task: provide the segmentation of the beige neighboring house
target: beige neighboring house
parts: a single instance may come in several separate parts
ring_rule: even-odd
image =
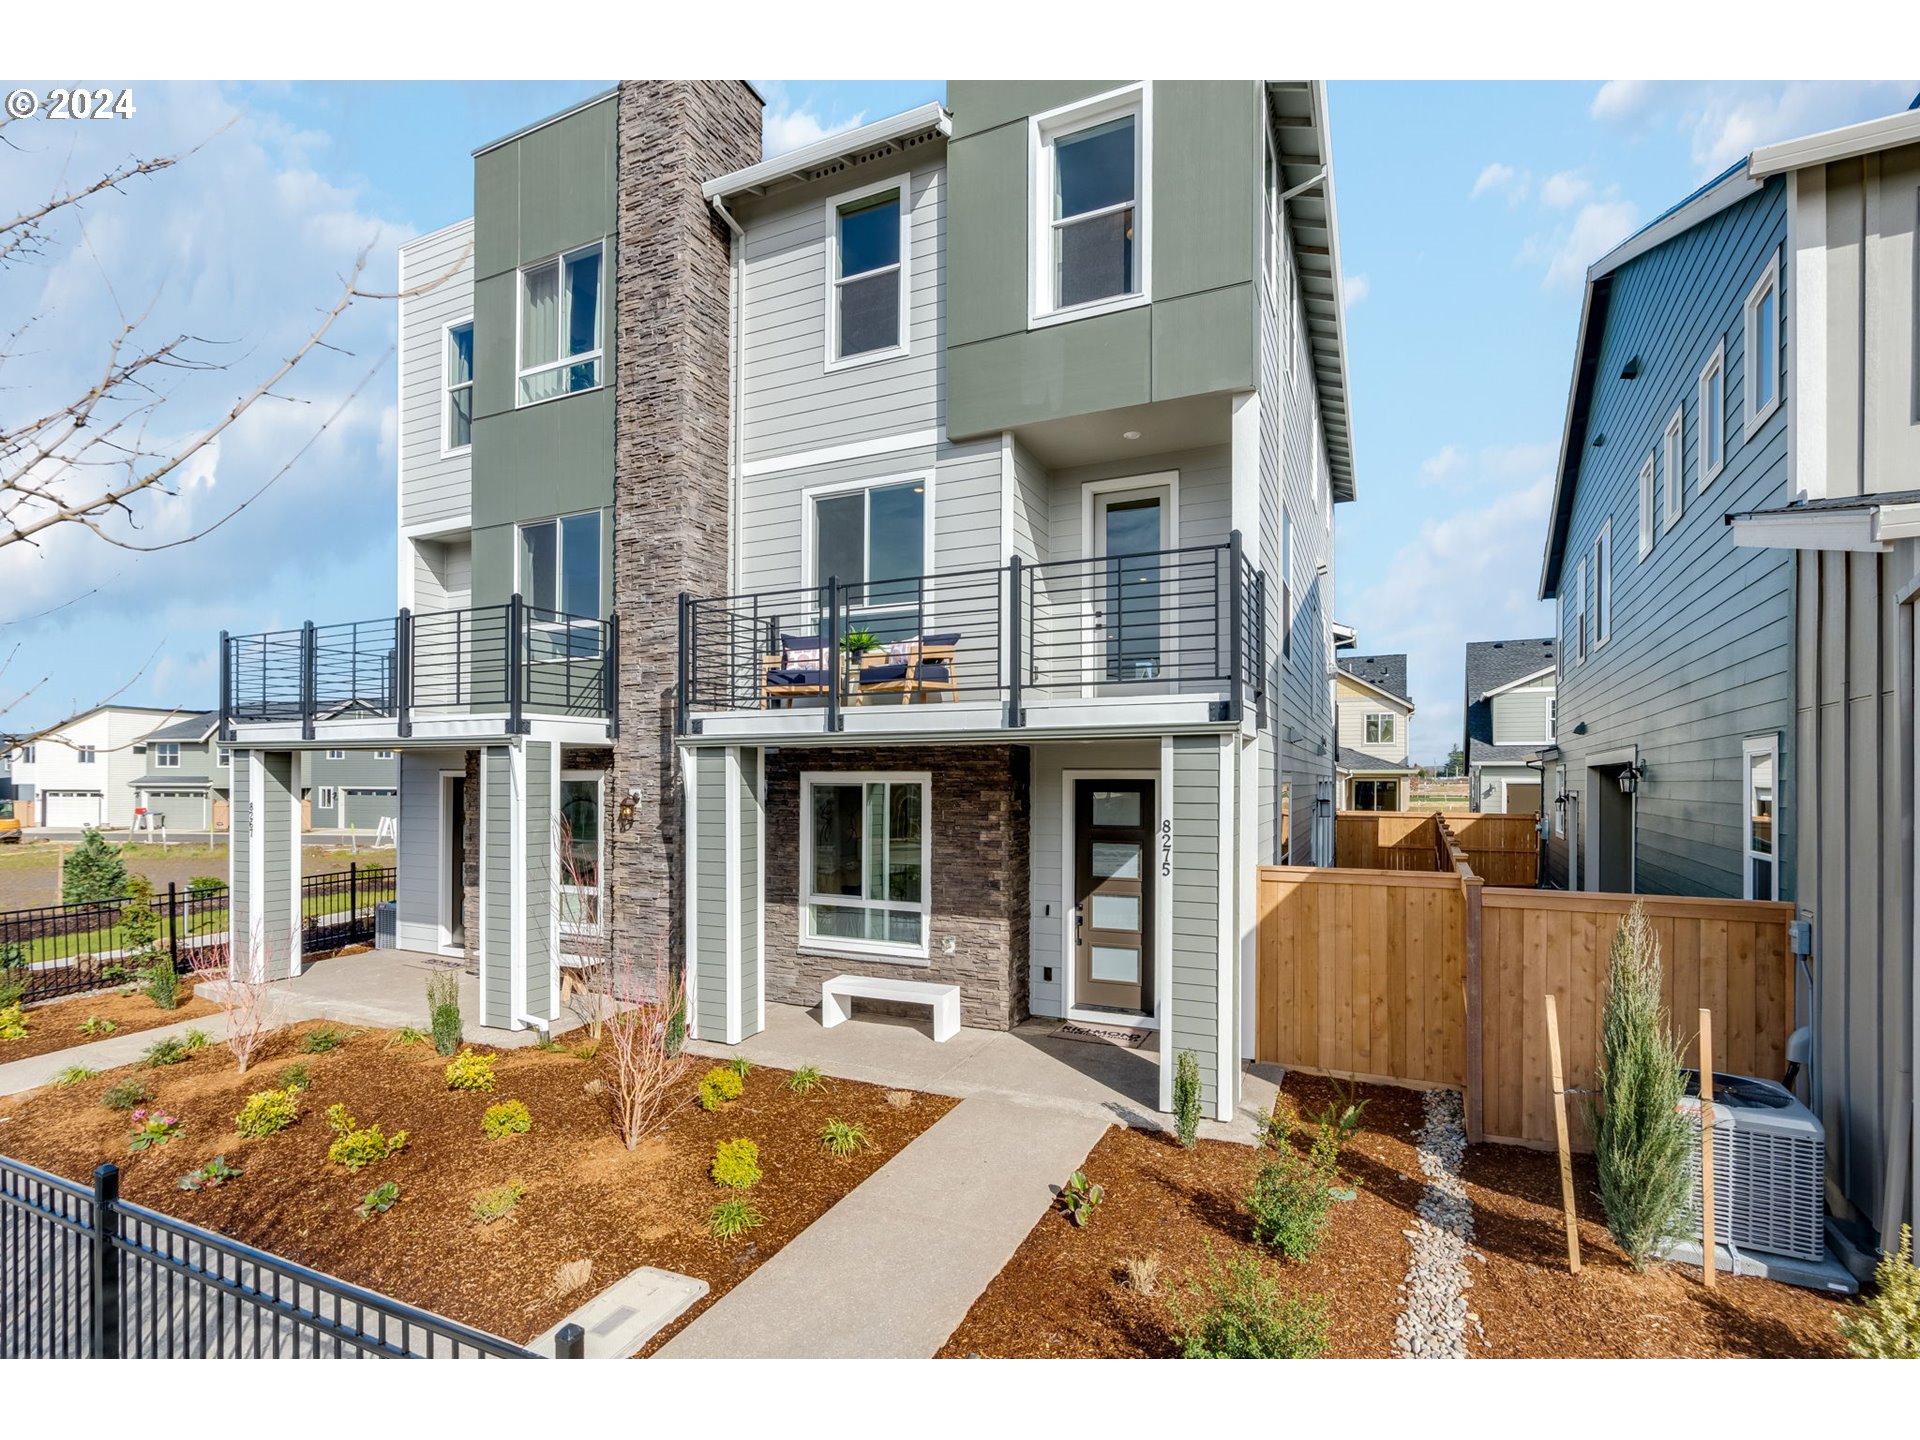
[[[1410,726],[1415,707],[1407,693],[1407,655],[1341,656],[1336,680],[1337,768],[1340,810],[1398,811],[1407,808],[1413,769],[1410,759]]]
[[[143,741],[149,733],[191,712],[178,709],[107,705],[80,713],[12,752],[14,782],[23,801],[22,816],[28,825],[65,829],[91,827],[128,828],[137,802],[135,783],[148,773]]]

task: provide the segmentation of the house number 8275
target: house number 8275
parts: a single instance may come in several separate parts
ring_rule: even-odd
[[[1160,829],[1161,876],[1170,876],[1173,845],[1171,819],[1163,819]]]

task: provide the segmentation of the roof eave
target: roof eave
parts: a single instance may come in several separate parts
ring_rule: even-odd
[[[1749,174],[1759,179],[1805,167],[1829,163],[1900,146],[1920,143],[1920,110],[1909,110],[1860,123],[1755,149],[1749,161]]]
[[[809,181],[815,177],[810,173],[829,165],[849,160],[875,148],[933,129],[950,138],[952,125],[950,112],[939,102],[930,102],[911,110],[833,135],[706,182],[701,189],[706,199],[726,202],[743,193],[763,193],[768,187],[783,180]]]

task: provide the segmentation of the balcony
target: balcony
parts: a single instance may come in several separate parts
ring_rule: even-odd
[[[1039,563],[1013,558],[1006,566],[850,583],[831,576],[816,586],[718,597],[680,597],[677,726],[681,735],[745,739],[829,733],[892,735],[1044,730],[1106,733],[1266,722],[1262,656],[1266,650],[1264,575],[1247,563],[1237,531],[1228,542],[1142,554]]]
[[[551,724],[565,739],[617,734],[618,621],[593,619],[532,607],[517,594],[503,605],[414,613],[404,610],[392,617],[239,636],[221,635],[221,735],[234,739],[241,726],[257,741],[327,738],[345,741],[531,734],[537,721]]]

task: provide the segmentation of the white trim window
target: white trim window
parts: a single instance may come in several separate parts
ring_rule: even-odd
[[[599,387],[602,382],[603,242],[595,243],[520,269],[516,318],[518,369],[516,404],[527,405]]]
[[[443,339],[443,404],[442,455],[453,455],[467,452],[471,447],[473,411],[474,357],[474,325],[472,317],[447,324]]]
[[[1697,484],[1701,491],[1705,491],[1725,465],[1725,342],[1720,340],[1698,378],[1698,411],[1700,435],[1700,459]]]
[[[826,368],[830,370],[894,358],[909,354],[910,244],[910,176],[876,183],[825,202],[827,309]]]
[[[1151,87],[1143,82],[1031,118],[1030,163],[1034,183],[1030,272],[1030,322],[1036,324],[1052,323],[1146,303],[1150,295]]]
[[[318,786],[315,797],[315,807],[321,810],[331,811],[337,809],[337,792],[336,787],[328,785]]]
[[[1653,552],[1657,527],[1655,514],[1656,498],[1655,457],[1650,453],[1639,474],[1639,521],[1638,532],[1639,542],[1638,557],[1642,561]]]
[[[90,765],[97,762],[97,754],[96,747],[89,745],[76,746],[76,764]]]
[[[823,587],[828,578],[836,579],[851,622],[857,622],[884,641],[908,638],[923,629],[924,591],[917,578],[928,573],[932,544],[931,475],[920,475],[821,487],[803,492],[803,523],[805,584]]]
[[[1774,736],[1751,737],[1743,741],[1743,893],[1745,899],[1772,900],[1778,898],[1777,825],[1779,786],[1778,738]]]
[[[573,935],[598,935],[603,929],[604,865],[603,789],[605,772],[586,770],[562,770],[559,802],[560,908],[561,931]]]
[[[1611,516],[1602,525],[1593,546],[1593,564],[1595,577],[1594,616],[1595,649],[1602,647],[1610,640],[1612,613],[1612,569]]]
[[[158,742],[151,744],[150,749],[154,768],[180,768],[181,762],[180,745],[176,742]]]
[[[535,664],[597,658],[601,647],[602,577],[601,512],[594,510],[519,525],[516,552],[516,588],[526,605],[529,657]]]
[[[1769,257],[1766,267],[1745,300],[1745,357],[1744,364],[1745,436],[1751,439],[1780,403],[1782,327],[1780,311],[1778,254]]]
[[[377,761],[392,761],[395,757],[395,751],[388,749],[382,749],[373,751],[373,758]]]
[[[1392,745],[1396,743],[1397,717],[1391,712],[1372,711],[1364,713],[1363,722],[1363,743],[1370,745]]]
[[[1676,408],[1663,435],[1662,454],[1664,473],[1663,505],[1664,509],[1663,530],[1671,530],[1682,517],[1684,502],[1684,405]]]
[[[222,768],[231,768],[231,750],[222,746],[218,751],[218,765]]]
[[[1576,568],[1572,623],[1576,663],[1584,663],[1588,653],[1587,620],[1587,561],[1583,556]]]
[[[930,774],[926,772],[808,772],[801,775],[800,857],[801,943],[877,958],[924,962],[929,954],[928,935],[930,908]]]
[[[326,752],[326,759],[330,761],[337,761],[344,760],[346,751],[339,749],[331,749]]]

